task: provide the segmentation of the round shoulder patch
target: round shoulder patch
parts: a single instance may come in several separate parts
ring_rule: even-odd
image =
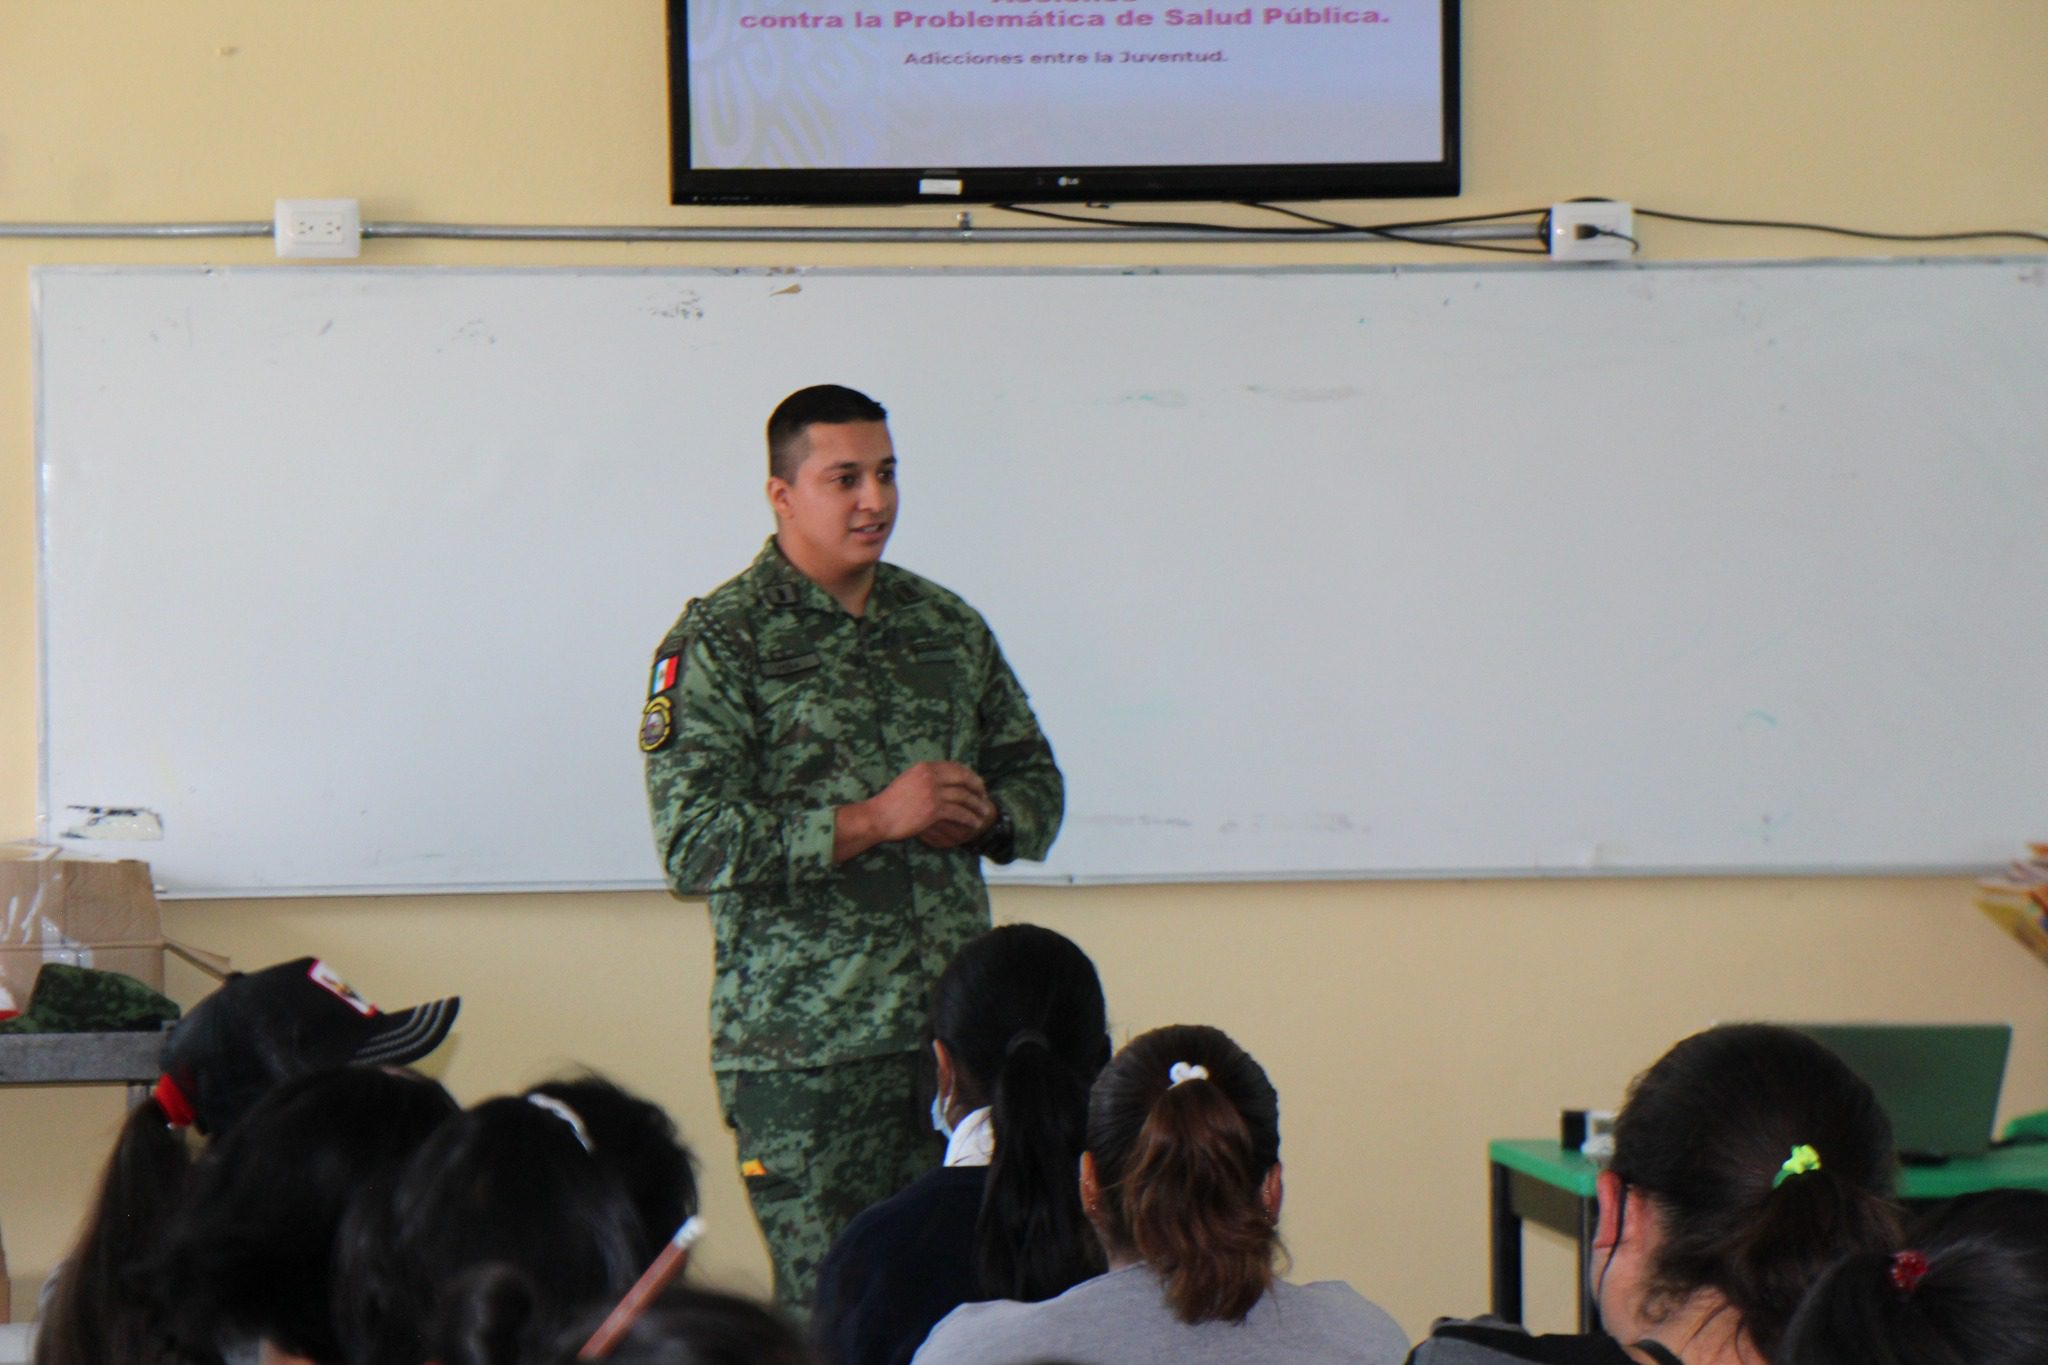
[[[668,696],[658,696],[651,699],[644,708],[639,741],[641,751],[650,753],[658,750],[667,744],[673,735],[672,704]]]

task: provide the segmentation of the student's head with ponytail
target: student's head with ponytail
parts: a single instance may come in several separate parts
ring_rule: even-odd
[[[934,988],[932,1026],[940,1073],[940,1103],[952,1123],[986,1105],[996,1140],[975,1235],[975,1263],[984,1292],[991,1297],[1036,1301],[1052,1296],[1102,1269],[1100,1252],[1083,1216],[1076,1175],[1086,1121],[1089,1087],[1110,1056],[1103,991],[1091,960],[1071,939],[1037,925],[1015,924],[995,928],[972,941],[957,954]]]
[[[439,1125],[387,1182],[361,1190],[345,1216],[336,1244],[335,1322],[351,1365],[417,1365],[428,1360],[478,1365],[524,1361],[588,1309],[614,1302],[635,1281],[662,1240],[646,1221],[688,1212],[696,1206],[689,1161],[667,1119],[652,1104],[587,1076],[484,1101]]]
[[[130,1110],[105,1165],[97,1196],[77,1243],[57,1275],[53,1293],[41,1311],[33,1358],[38,1365],[98,1365],[110,1361],[134,1362],[138,1365],[178,1365],[189,1358],[173,1345],[168,1318],[142,1284],[146,1263],[154,1253],[190,1179],[191,1156],[185,1140],[154,1096]]]
[[[2030,1190],[1998,1190],[1961,1198],[1933,1214],[1909,1234],[1906,1247],[1894,1252],[1868,1251],[1842,1260],[1812,1287],[1789,1329],[1778,1359],[1781,1365],[2037,1365],[2048,1358],[2048,1193]]]
[[[1616,1123],[1614,1158],[1599,1180],[1600,1219],[1590,1268],[1606,1327],[1623,1342],[1651,1336],[1673,1350],[1684,1349],[1673,1333],[1715,1333],[1740,1342],[1748,1356],[1772,1360],[1804,1292],[1837,1259],[1860,1252],[1892,1249],[1899,1234],[1892,1193],[1896,1167],[1890,1124],[1871,1089],[1825,1046],[1794,1030],[1760,1023],[1721,1026],[1683,1040],[1635,1081]]]
[[[1084,1198],[1113,1264],[1143,1262],[1158,1277],[1176,1317],[1187,1323],[1242,1320],[1273,1284],[1281,1187],[1277,1095],[1262,1068],[1230,1038],[1212,1027],[1179,1025],[1144,1033],[1120,1050],[1098,1080],[1091,1096],[1082,1182]]]

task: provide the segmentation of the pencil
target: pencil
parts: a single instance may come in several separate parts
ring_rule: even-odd
[[[704,1231],[703,1220],[694,1214],[682,1224],[670,1241],[604,1320],[578,1353],[578,1360],[596,1360],[605,1358],[658,1294],[681,1272],[687,1262],[691,1247]]]

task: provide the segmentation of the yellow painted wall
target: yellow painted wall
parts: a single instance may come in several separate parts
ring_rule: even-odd
[[[1960,880],[1715,880],[1392,883],[1004,890],[998,916],[1047,923],[1079,939],[1103,967],[1119,1035],[1177,1019],[1220,1023],[1265,1060],[1282,1093],[1290,1201],[1284,1227],[1302,1277],[1347,1277],[1418,1333],[1437,1312],[1480,1309],[1485,1285],[1483,1142],[1491,1136],[1547,1133],[1560,1106],[1605,1103],[1671,1039],[1710,1020],[1743,1016],[2011,1018],[2019,1025],[2006,1110],[2048,1106],[2041,970],[1974,913]],[[709,221],[668,205],[660,0],[361,0],[323,6],[260,0],[0,0],[0,221],[266,220],[274,197],[357,196],[369,220],[639,224]],[[1924,229],[2048,223],[2048,5],[1980,0],[1466,0],[1466,186],[1455,211],[1493,212],[1597,193],[1682,211]],[[766,1276],[704,1071],[709,936],[702,907],[649,894],[173,904],[173,935],[233,954],[244,967],[317,951],[387,1006],[460,991],[466,1010],[439,1070],[463,1098],[477,1098],[576,1061],[597,1065],[669,1105],[707,1159],[707,1274],[758,1289]],[[0,839],[33,832],[35,724],[30,266],[62,262],[256,264],[272,259],[264,242],[0,242]],[[633,247],[372,243],[365,262],[529,265],[1307,263],[1446,258],[1442,251],[1335,244],[1047,247]],[[0,1220],[15,1273],[29,1288],[63,1251],[120,1108],[111,1091],[0,1095]],[[1646,257],[1801,257],[1877,250],[1837,239],[1643,224]],[[1532,1318],[1566,1324],[1570,1261],[1555,1244],[1532,1255]],[[945,224],[950,212],[925,210],[754,213],[747,222]],[[1362,216],[1453,212],[1437,202],[1344,206]],[[177,968],[173,991],[189,1001],[204,983]]]

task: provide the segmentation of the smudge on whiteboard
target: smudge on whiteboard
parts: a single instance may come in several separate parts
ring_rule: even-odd
[[[138,807],[121,807],[73,805],[66,808],[84,816],[81,822],[63,830],[60,837],[67,839],[134,841],[158,841],[164,837],[162,818],[158,812]]]

